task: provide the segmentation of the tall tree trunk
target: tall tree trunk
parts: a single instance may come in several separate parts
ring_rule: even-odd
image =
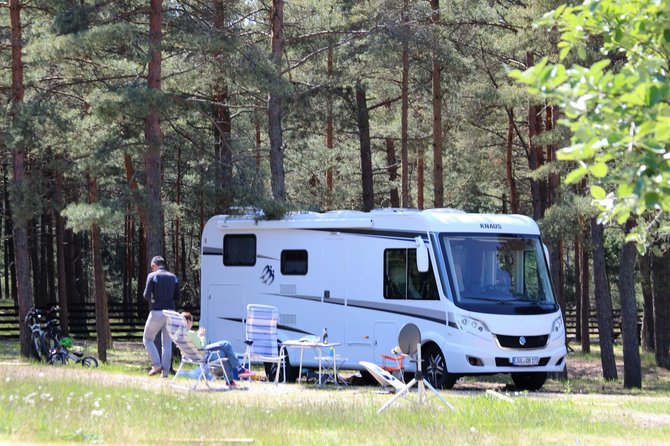
[[[581,270],[581,261],[582,257],[581,252],[582,248],[581,241],[577,238],[574,249],[574,277],[575,295],[576,317],[576,333],[575,340],[581,343],[582,333],[583,328],[582,323],[583,314],[582,311],[582,290],[581,281],[582,277]]]
[[[539,116],[541,111],[541,107],[536,105],[531,105],[528,109],[529,142],[528,155],[528,164],[531,172],[537,170],[541,165],[541,160],[537,154],[541,151],[534,138],[541,133],[541,128]],[[533,214],[533,219],[538,221],[542,218],[544,213],[541,187],[539,181],[534,179],[530,179],[530,185]],[[529,51],[526,55],[526,66],[529,68],[534,65],[534,55]]]
[[[102,258],[102,247],[100,226],[96,223],[92,223],[91,228],[91,251],[93,267],[95,298],[96,327],[98,355],[99,359],[103,362],[107,362],[107,350],[111,342],[111,333],[109,325],[109,316],[107,298],[105,287],[104,274]],[[98,202],[98,189],[96,177],[88,174],[89,203],[94,204]]]
[[[228,89],[223,80],[221,79],[216,87],[214,99],[215,103],[214,108],[214,127],[217,168],[217,192],[216,207],[214,212],[218,214],[227,212],[232,204],[232,178],[233,174],[232,163],[232,152],[230,143],[231,137],[231,117],[229,103],[229,94]]]
[[[582,330],[581,349],[583,353],[590,353],[590,294],[589,289],[590,277],[589,258],[587,246],[589,245],[586,227],[583,233],[583,238],[581,254],[582,255],[580,269],[582,276],[580,282],[582,289],[581,295],[582,303],[581,307],[582,315]]]
[[[285,201],[285,182],[283,152],[283,139],[282,118],[283,108],[279,83],[281,76],[281,61],[284,45],[283,29],[284,25],[284,0],[272,0],[271,22],[272,26],[271,32],[272,36],[271,43],[272,49],[271,58],[276,70],[277,81],[271,83],[268,105],[268,113],[270,148],[271,188],[274,200]]]
[[[7,162],[3,162],[3,200],[5,213],[4,224],[4,231],[6,235],[3,242],[4,252],[4,275],[4,294],[6,299],[11,299],[17,304],[16,276],[14,251],[13,227],[12,222],[13,218],[12,213],[12,209],[9,197],[9,185],[8,174],[9,168]]]
[[[444,174],[443,163],[442,113],[442,101],[441,76],[442,68],[438,60],[437,54],[434,52],[432,58],[432,99],[433,121],[433,172],[434,194],[434,208],[440,208],[444,206],[444,189],[443,178]],[[432,9],[431,20],[435,28],[439,28],[440,18],[440,11],[439,0],[430,0],[431,8]]]
[[[23,196],[27,191],[27,182],[25,162],[25,148],[20,140],[12,147],[13,175],[13,187],[16,193],[12,201],[16,206],[13,213],[13,232],[18,304],[19,308],[19,319],[23,321],[33,303],[33,298],[31,286],[29,250],[28,244],[26,211],[21,209],[28,201]],[[24,87],[22,53],[21,4],[20,0],[10,0],[11,58],[12,75],[11,88],[11,119],[12,125],[17,124],[19,111],[23,103],[24,93]],[[25,324],[21,324],[20,336],[21,356],[30,357],[30,334],[29,329]]]
[[[182,259],[179,248],[181,233],[181,228],[179,214],[175,218],[175,224],[173,245],[174,263],[174,271],[178,273],[180,270]],[[181,185],[182,181],[181,160],[181,155],[182,151],[180,145],[177,150],[177,161],[176,196],[176,204],[178,208],[181,206]]]
[[[624,388],[641,388],[642,380],[641,363],[639,349],[637,323],[637,308],[635,290],[634,270],[637,252],[634,242],[627,242],[621,247],[619,274],[620,308],[621,308],[624,366]],[[626,236],[635,225],[630,219],[625,229]]]
[[[654,301],[652,279],[652,253],[648,249],[644,256],[639,257],[639,265],[641,289],[643,297],[643,321],[641,335],[641,345],[644,351],[651,352],[655,350],[654,311]]]
[[[46,223],[46,235],[45,240],[46,248],[45,256],[48,260],[46,265],[47,277],[47,282],[49,293],[49,301],[56,304],[58,301],[56,282],[56,277],[54,243],[54,225],[53,218],[54,212],[51,210],[46,213],[47,222]]]
[[[655,359],[658,366],[670,369],[670,264],[670,249],[667,247],[663,253],[653,257],[652,262],[653,301],[654,329]]]
[[[326,147],[330,153],[334,147],[334,136],[333,113],[333,99],[332,95],[329,91],[327,95],[326,112]],[[333,190],[334,186],[333,179],[333,167],[330,163],[326,169],[326,208],[331,209],[333,205]],[[331,43],[328,48],[327,59],[327,75],[330,83],[333,73],[333,47]]]
[[[145,119],[145,138],[147,149],[144,157],[145,165],[145,219],[143,223],[146,232],[147,248],[147,257],[145,261],[148,265],[151,257],[164,254],[163,238],[164,224],[160,189],[161,183],[161,151],[162,141],[159,110],[154,108],[150,110]],[[161,89],[161,63],[162,25],[163,18],[162,5],[162,0],[150,0],[149,31],[149,60],[147,80],[149,89],[158,93]]]
[[[425,169],[424,167],[425,163],[424,161],[425,153],[424,148],[420,146],[417,151],[417,161],[416,159],[417,166],[417,209],[424,209],[424,173]]]
[[[513,147],[515,130],[513,109],[511,108],[507,108],[508,120],[508,124],[506,146],[506,174],[510,197],[510,201],[511,213],[518,214],[520,210],[519,201],[519,196],[514,176],[513,165],[514,158],[513,157]]]
[[[402,20],[405,37],[402,43],[402,59],[401,96],[401,191],[402,207],[410,208],[409,187],[409,180],[408,133],[409,92],[409,36],[408,38],[409,30],[409,13],[408,15],[409,4],[409,0],[403,0],[402,13]]]
[[[372,174],[372,159],[370,138],[369,119],[365,87],[360,84],[356,84],[356,91],[357,119],[359,133],[362,183],[362,198],[364,211],[371,211],[374,207],[374,196]]]
[[[41,292],[39,285],[41,273],[39,261],[38,238],[35,232],[36,224],[35,217],[28,222],[27,232],[28,240],[29,257],[32,271],[32,285],[34,301],[34,305],[38,307],[44,307],[47,303],[46,298],[47,296]]]
[[[389,177],[389,195],[390,203],[391,207],[397,208],[400,207],[400,201],[398,189],[395,185],[395,181],[397,180],[397,171],[398,169],[395,151],[394,140],[391,138],[386,138],[386,150],[387,170]]]
[[[593,259],[594,293],[598,322],[599,340],[603,378],[608,381],[617,379],[617,372],[613,346],[613,340],[612,303],[609,291],[605,259],[604,240],[604,229],[602,225],[598,223],[596,218],[591,218],[591,236],[593,248]]]
[[[64,221],[61,212],[64,206],[63,197],[63,170],[58,162],[54,174],[55,227],[56,245],[56,255],[58,294],[58,300],[60,308],[59,319],[61,330],[64,336],[69,336],[69,318],[67,288],[67,281],[65,261],[65,229]],[[57,154],[55,159],[58,161],[63,158]]]

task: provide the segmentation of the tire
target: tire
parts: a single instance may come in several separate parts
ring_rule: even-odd
[[[44,355],[44,346],[42,336],[37,332],[32,332],[31,336],[31,340],[32,354],[33,358],[40,361],[44,358],[47,359]]]
[[[547,372],[522,372],[520,373],[512,373],[511,376],[514,383],[516,387],[520,390],[535,391],[540,390],[543,386],[547,378]]]
[[[43,335],[43,348],[47,353],[47,357],[49,357],[54,349],[60,345],[59,343],[60,339],[56,337],[53,333],[48,333],[48,332]]]
[[[86,356],[88,357],[83,357],[80,362],[83,367],[87,367],[96,368],[98,367],[98,361],[94,357]]]
[[[458,376],[450,373],[448,373],[445,357],[439,348],[433,344],[423,348],[422,355],[422,368],[423,376],[431,385],[437,389],[451,389],[459,378]]]
[[[64,353],[57,351],[53,351],[49,356],[47,363],[51,365],[59,366],[67,364],[68,360],[66,355]]]

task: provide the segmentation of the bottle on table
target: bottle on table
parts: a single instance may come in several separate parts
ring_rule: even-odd
[[[328,335],[327,328],[324,328],[323,332],[322,341],[323,344],[327,344],[328,342]]]

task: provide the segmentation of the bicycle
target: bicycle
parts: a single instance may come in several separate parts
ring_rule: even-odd
[[[91,367],[95,368],[98,367],[98,363],[97,359],[91,356],[84,356],[82,352],[75,352],[70,350],[74,345],[72,338],[64,337],[59,342],[59,343],[54,349],[50,351],[47,363],[53,365],[65,365],[72,361],[76,364],[80,364],[84,367]]]
[[[31,307],[25,318],[24,323],[31,329],[31,345],[33,358],[40,361],[48,355],[48,350],[45,349],[43,336],[44,332],[42,328],[41,320],[43,317],[42,311],[34,307]]]
[[[50,352],[59,345],[60,341],[63,337],[59,325],[58,312],[61,308],[57,306],[53,306],[45,311],[45,318],[47,319],[44,326],[42,335],[44,348],[47,353]]]

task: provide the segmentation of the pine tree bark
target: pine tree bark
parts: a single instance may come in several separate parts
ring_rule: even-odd
[[[443,178],[444,174],[443,161],[442,113],[442,97],[441,78],[442,68],[438,60],[436,53],[434,51],[432,65],[432,99],[433,121],[433,172],[434,194],[434,208],[440,208],[444,206],[444,189]],[[430,0],[431,7],[432,11],[431,18],[434,27],[439,27],[440,19],[440,9],[439,0]]]
[[[634,242],[627,242],[621,248],[619,272],[619,281],[620,303],[622,322],[623,352],[624,362],[624,388],[641,388],[642,380],[641,363],[638,344],[637,315],[637,309],[635,287],[634,270],[637,252]],[[634,223],[630,219],[625,228],[626,235],[634,227]]]
[[[283,29],[284,25],[284,0],[272,0],[271,22],[272,26],[271,32],[272,36],[271,43],[272,49],[271,58],[276,70],[277,81],[271,83],[268,105],[268,118],[270,149],[271,188],[274,200],[285,202],[285,178],[283,154],[283,137],[282,120],[283,108],[279,83],[281,76],[281,61],[284,45]]]
[[[102,257],[102,246],[100,226],[96,223],[92,223],[91,228],[91,251],[93,267],[95,298],[96,328],[98,354],[98,358],[105,363],[107,362],[107,350],[111,345],[111,333],[109,325],[109,315],[107,297],[105,289],[105,284]],[[96,177],[88,174],[89,204],[94,204],[98,202],[98,189]]]
[[[531,172],[537,170],[541,165],[541,160],[538,155],[541,151],[538,145],[535,141],[535,137],[541,133],[541,128],[539,116],[541,112],[541,107],[536,105],[530,105],[528,109],[529,144],[528,153],[528,164]],[[539,181],[534,179],[530,179],[530,186],[533,215],[534,220],[539,221],[543,216],[544,212],[541,186]],[[530,51],[526,55],[526,66],[529,68],[534,65],[534,56]]]
[[[575,340],[581,344],[582,332],[582,292],[581,281],[582,277],[581,270],[581,261],[582,257],[581,252],[582,247],[581,242],[578,238],[574,245],[574,276],[576,316],[576,331]]]
[[[329,152],[334,148],[334,136],[333,113],[333,100],[331,92],[327,93],[326,114],[326,147]],[[333,191],[334,187],[333,176],[333,166],[329,164],[326,170],[326,208],[331,209],[333,205]],[[327,59],[327,75],[330,83],[330,81],[333,75],[333,47],[331,43],[328,48]]]
[[[656,255],[652,258],[653,305],[654,323],[654,331],[655,359],[658,366],[670,369],[670,280],[670,249],[666,249],[663,253]]]
[[[593,248],[593,259],[594,293],[598,322],[599,342],[601,353],[601,361],[603,378],[608,381],[617,379],[617,372],[613,346],[613,336],[612,302],[609,291],[605,259],[604,240],[604,229],[602,225],[598,223],[596,218],[591,218],[591,236]]]
[[[588,240],[587,229],[583,233],[583,238],[581,254],[582,255],[580,269],[582,276],[580,283],[582,290],[581,295],[582,303],[581,307],[582,315],[582,328],[581,349],[583,353],[590,353],[590,294],[589,290],[590,276],[589,258],[587,246],[589,245]]]
[[[643,316],[641,336],[641,345],[644,351],[651,352],[655,350],[654,310],[654,301],[652,275],[652,253],[648,249],[644,256],[639,257],[640,284],[643,297]]]
[[[401,96],[401,189],[402,207],[410,208],[409,187],[408,128],[409,94],[408,88],[409,82],[409,43],[408,39],[409,29],[409,13],[408,15],[409,4],[409,0],[403,0],[402,13],[402,20],[405,37],[402,43],[402,59]]]
[[[19,141],[12,149],[13,176],[12,183],[17,196],[12,200],[16,206],[12,214],[13,218],[14,250],[16,269],[17,294],[19,310],[19,319],[23,321],[33,303],[27,227],[28,222],[25,210],[21,209],[28,201],[23,199],[27,187],[27,178],[25,164],[25,147]],[[21,4],[20,0],[9,0],[11,39],[11,65],[12,69],[11,92],[11,119],[12,125],[17,123],[19,110],[23,104],[24,94],[24,86],[22,52]],[[20,324],[20,344],[21,356],[30,357],[30,332],[26,324]]]
[[[515,130],[513,109],[511,108],[507,108],[508,120],[508,124],[506,146],[506,174],[510,197],[510,206],[512,214],[518,214],[520,210],[519,194],[517,189],[516,182],[514,177],[513,164],[514,159],[513,152],[514,134]]]
[[[363,211],[371,211],[374,207],[374,197],[372,173],[372,158],[370,138],[369,117],[365,88],[360,84],[356,84],[356,91],[357,119],[359,133],[361,168],[362,191]]]
[[[146,232],[147,248],[147,257],[145,261],[148,265],[152,256],[159,255],[164,255],[163,239],[164,225],[162,203],[160,190],[161,182],[161,150],[162,142],[160,120],[160,115],[158,109],[154,107],[145,118],[145,139],[147,146],[144,158],[145,166],[145,197],[144,201],[145,211],[143,224]],[[149,29],[149,60],[147,80],[149,89],[155,92],[161,92],[161,64],[162,24],[163,20],[162,5],[162,0],[150,0]]]
[[[54,174],[55,228],[56,244],[56,255],[57,275],[59,311],[59,319],[61,330],[64,336],[69,336],[69,314],[67,292],[67,281],[65,265],[65,236],[64,238],[65,228],[64,221],[61,212],[64,206],[63,197],[63,172],[58,162]],[[56,155],[56,160],[60,160],[62,156]]]
[[[397,171],[398,169],[394,141],[390,138],[386,138],[386,150],[387,170],[389,177],[389,181],[390,187],[389,192],[390,206],[396,208],[400,207],[400,201],[398,189],[395,185],[395,181],[397,180]]]

